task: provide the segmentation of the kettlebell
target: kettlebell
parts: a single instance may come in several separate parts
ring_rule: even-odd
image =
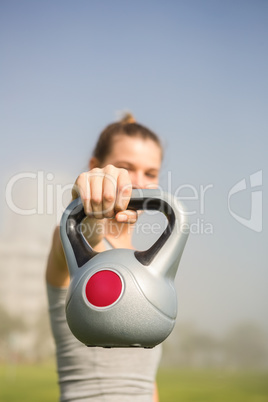
[[[81,199],[77,198],[70,204],[64,212],[61,220],[60,229],[61,238],[70,274],[70,285],[68,289],[66,301],[66,317],[70,330],[78,340],[88,346],[115,347],[138,347],[151,348],[164,341],[173,330],[177,314],[177,299],[174,281],[180,260],[189,234],[186,215],[177,199],[170,194],[158,190],[146,189],[133,189],[128,208],[134,210],[158,210],[165,214],[167,221],[167,225],[162,234],[152,246],[144,252],[130,249],[110,249],[99,253],[92,249],[83,235],[81,228],[82,221],[86,217]]]

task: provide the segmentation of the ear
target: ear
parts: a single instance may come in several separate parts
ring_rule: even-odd
[[[89,170],[92,170],[93,168],[100,167],[100,165],[101,165],[99,160],[97,159],[99,158],[93,157],[92,157],[89,162]]]

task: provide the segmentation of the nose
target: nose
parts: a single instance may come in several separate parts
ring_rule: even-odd
[[[146,187],[146,183],[145,178],[143,172],[136,171],[138,172],[131,172],[130,176],[132,184],[133,189],[137,188],[141,188],[141,189]]]

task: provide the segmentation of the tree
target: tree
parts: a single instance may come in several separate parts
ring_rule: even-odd
[[[25,323],[21,317],[14,316],[9,313],[4,307],[0,305],[0,347],[1,355],[4,359],[4,355],[9,358],[12,353],[12,349],[14,348],[14,341],[16,334],[24,332],[27,328]]]
[[[223,347],[225,351],[226,361],[227,365],[237,368],[259,368],[265,366],[267,363],[268,357],[267,340],[267,336],[262,329],[252,323],[244,323],[236,326],[228,333],[223,342]]]

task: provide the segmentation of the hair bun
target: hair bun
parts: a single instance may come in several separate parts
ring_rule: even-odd
[[[125,113],[124,114],[120,120],[121,123],[124,124],[136,123],[136,121],[133,115],[129,112]]]

